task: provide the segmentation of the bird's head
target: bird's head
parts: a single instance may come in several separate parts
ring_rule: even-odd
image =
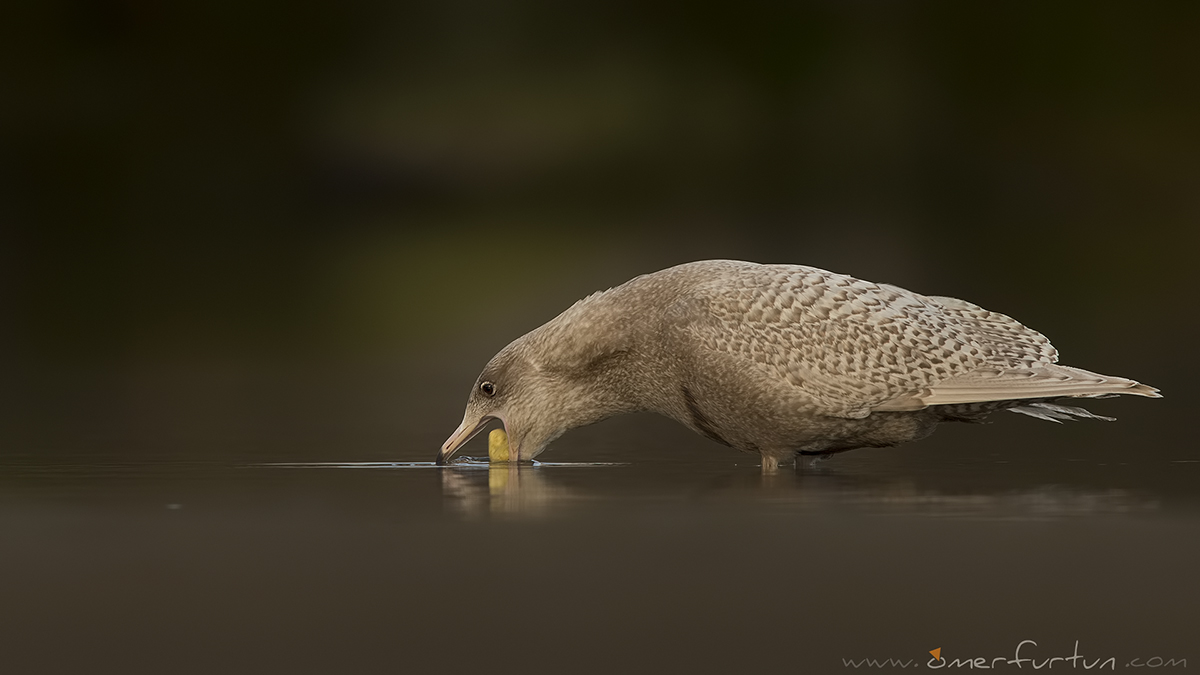
[[[475,382],[468,400],[462,423],[442,446],[437,458],[439,464],[446,462],[458,449],[494,419],[500,420],[507,433],[511,461],[529,461],[544,451],[549,444],[567,431],[631,409],[628,376],[629,353],[625,332],[605,321],[599,323],[569,311],[550,323],[514,341],[492,358]]]
[[[555,405],[555,392],[562,388],[558,378],[549,377],[536,363],[527,358],[519,340],[499,353],[489,362],[475,382],[467,403],[463,421],[442,447],[437,459],[438,463],[444,463],[464,444],[494,419],[499,419],[508,435],[509,450],[512,461],[530,460],[569,427],[569,420],[565,419],[560,408]]]

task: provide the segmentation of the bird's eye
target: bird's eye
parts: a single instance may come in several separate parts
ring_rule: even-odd
[[[489,397],[493,397],[496,393],[496,385],[489,381],[485,381],[480,384],[480,390],[485,396]]]

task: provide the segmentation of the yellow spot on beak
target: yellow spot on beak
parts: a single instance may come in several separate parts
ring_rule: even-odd
[[[492,462],[506,462],[511,461],[511,457],[509,448],[507,435],[504,429],[496,429],[489,432],[488,447],[489,460]]]

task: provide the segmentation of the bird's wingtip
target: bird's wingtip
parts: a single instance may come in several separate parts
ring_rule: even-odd
[[[1158,388],[1153,387],[1139,383],[1129,388],[1131,393],[1151,398],[1163,398],[1163,396]]]

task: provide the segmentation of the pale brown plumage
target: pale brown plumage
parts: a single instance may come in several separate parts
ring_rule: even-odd
[[[1057,352],[1043,335],[1006,316],[961,300],[919,294],[810,267],[714,260],[686,264],[639,277],[618,287],[585,298],[549,322],[513,342],[493,358],[476,383],[462,424],[441,449],[442,462],[492,418],[503,420],[515,459],[530,460],[566,430],[621,413],[647,410],[664,414],[719,442],[762,456],[765,469],[797,453],[824,454],[860,447],[893,445],[928,435],[941,420],[976,420],[1005,407],[1051,421],[1093,416],[1085,410],[1052,404],[1051,399],[1100,397],[1124,393],[1158,398],[1157,390],[1130,380],[1057,365]]]

